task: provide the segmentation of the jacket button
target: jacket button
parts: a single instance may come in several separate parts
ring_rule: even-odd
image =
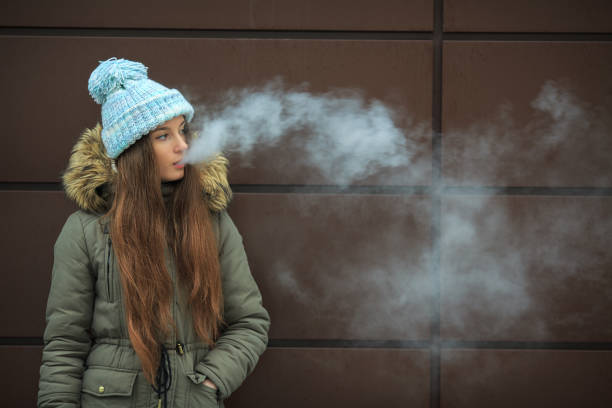
[[[99,393],[104,393],[105,389],[105,387],[103,386],[99,386],[99,390],[98,388]]]

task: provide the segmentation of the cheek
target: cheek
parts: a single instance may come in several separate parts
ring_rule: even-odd
[[[157,164],[161,166],[164,162],[168,160],[168,154],[164,148],[158,144],[158,145],[154,144],[153,147],[153,155],[155,160]]]

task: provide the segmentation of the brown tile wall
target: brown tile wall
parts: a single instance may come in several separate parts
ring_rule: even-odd
[[[0,328],[0,337],[41,337],[44,329],[46,300],[49,289],[51,277],[50,273],[53,260],[53,245],[66,218],[76,207],[66,199],[63,193],[58,191],[0,191],[0,208],[4,233],[0,239],[0,245],[4,259],[3,266],[4,273],[0,290],[0,319],[3,323]]]
[[[227,402],[227,407],[266,406],[369,407],[373,406],[458,407],[606,407],[612,405],[611,362],[612,257],[609,244],[612,233],[612,30],[610,1],[487,1],[477,0],[343,1],[218,1],[147,2],[146,7],[134,2],[6,2],[0,15],[0,52],[4,59],[0,77],[4,159],[0,163],[0,216],[5,233],[1,239],[2,281],[0,288],[0,381],[10,391],[2,406],[29,407],[35,403],[53,244],[67,215],[76,208],[61,193],[60,178],[77,135],[98,121],[99,109],[87,95],[86,80],[99,60],[119,55],[146,63],[154,79],[181,90],[196,104],[213,104],[225,89],[261,85],[279,75],[289,88],[307,82],[310,90],[319,93],[335,88],[360,89],[367,98],[376,98],[407,114],[397,120],[401,128],[422,123],[424,136],[414,143],[418,158],[413,167],[384,172],[346,187],[299,161],[301,150],[288,143],[250,155],[248,163],[233,155],[230,179],[237,194],[229,210],[244,238],[252,269],[273,319],[270,344],[256,371]]]
[[[607,323],[612,306],[611,289],[612,252],[608,250],[608,239],[612,226],[612,197],[542,196],[497,196],[488,198],[469,196],[444,197],[442,209],[441,330],[442,338],[456,340],[584,342],[612,342],[612,327]],[[474,229],[455,237],[456,230]]]
[[[444,0],[444,31],[459,32],[576,32],[580,33],[589,32],[596,33],[612,31],[612,23],[609,17],[612,12],[612,4],[606,0],[566,0],[555,2],[551,2],[547,0],[498,0],[494,1],[480,0]]]
[[[609,186],[612,166],[608,153],[612,150],[612,139],[609,132],[612,127],[612,96],[612,44],[608,42],[572,42],[458,41],[445,44],[443,78],[443,170],[446,183],[454,185],[558,186]],[[546,108],[537,109],[532,106],[539,101],[546,103]]]
[[[10,27],[31,26],[40,27],[123,28],[217,30],[341,30],[364,31],[431,31],[433,26],[432,0],[388,0],[382,5],[374,0],[313,0],[306,2],[297,0],[269,1],[229,0],[221,2],[210,0],[178,0],[171,4],[160,0],[129,2],[111,0],[92,5],[76,0],[63,0],[60,7],[55,4],[37,0],[28,2],[10,1],[5,4],[3,13],[0,17],[0,25]]]
[[[429,354],[427,350],[369,349],[291,348],[271,348],[263,356],[258,367],[258,374],[248,378],[240,389],[228,401],[227,406],[288,406],[297,407],[330,406],[371,407],[375,406],[396,407],[414,406],[425,408],[429,406]]]
[[[607,407],[612,397],[609,385],[612,354],[608,351],[536,350],[473,350],[453,349],[442,351],[442,372],[441,376],[442,390],[441,407],[452,408],[482,406],[493,406],[501,408],[523,406],[535,407],[544,406],[575,407]]]
[[[428,276],[428,264],[423,255],[431,244],[428,225],[430,204],[427,198],[389,195],[243,194],[238,194],[230,212],[242,232],[254,274],[269,307],[274,311],[274,324],[270,332],[273,338],[292,339],[424,340],[430,338],[431,302],[431,282]]]
[[[3,405],[8,407],[17,408],[27,408],[36,406],[36,397],[38,389],[39,369],[40,363],[42,356],[42,346],[15,345],[7,346],[2,345],[0,348],[0,363],[3,369],[7,373],[2,375],[2,383],[5,388]]]

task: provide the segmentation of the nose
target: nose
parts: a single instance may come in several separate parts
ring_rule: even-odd
[[[176,152],[182,152],[188,149],[188,145],[185,139],[180,135],[178,135],[177,139],[176,137],[176,142],[174,146],[175,153]]]

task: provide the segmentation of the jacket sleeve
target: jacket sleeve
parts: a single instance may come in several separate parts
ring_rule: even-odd
[[[219,236],[218,243],[219,247],[224,301],[224,319],[227,326],[217,341],[214,347],[196,367],[196,371],[206,376],[218,386],[220,398],[225,398],[238,388],[245,379],[253,370],[260,356],[266,350],[270,320],[268,313],[263,306],[260,292],[251,274],[240,234],[226,212],[222,212],[219,216]]]
[[[44,334],[44,346],[40,374],[38,400],[38,407],[80,407],[82,377],[85,361],[90,349],[90,338],[88,332],[91,322],[94,293],[94,283],[81,220],[78,213],[74,213],[67,220],[55,244],[51,286],[47,304],[46,317],[46,328]]]

